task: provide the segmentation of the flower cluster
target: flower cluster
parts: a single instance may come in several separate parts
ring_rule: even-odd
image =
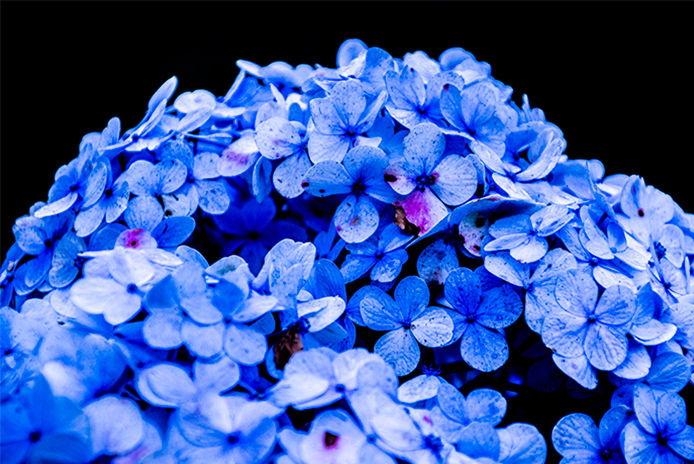
[[[694,286],[689,257],[694,254],[694,220],[669,197],[636,176],[606,175],[599,160],[569,160],[562,132],[523,96],[520,106],[511,99],[512,89],[491,77],[489,65],[460,48],[448,49],[436,61],[420,51],[398,58],[352,38],[339,47],[336,68],[276,62],[264,67],[240,59],[238,76],[224,97],[200,89],[175,95],[178,80],[173,76],[153,94],[141,123],[122,134],[117,117],[101,132],[84,135],[76,158],[58,170],[46,201],[37,203],[13,227],[15,240],[0,269],[2,462],[216,462],[299,464],[368,462],[541,464],[549,449],[538,427],[506,417],[507,400],[525,390],[554,391],[565,385],[588,393],[614,385],[610,407],[599,422],[579,411],[558,420],[550,439],[565,463],[673,463],[694,461],[694,429],[686,423],[686,403],[679,394],[694,378]]]

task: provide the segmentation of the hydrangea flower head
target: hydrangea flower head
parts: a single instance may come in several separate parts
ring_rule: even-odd
[[[694,433],[686,421],[686,397],[693,382],[694,296],[691,262],[694,251],[694,221],[670,197],[637,176],[607,175],[600,161],[570,159],[563,133],[524,97],[514,103],[511,88],[492,78],[490,66],[459,47],[446,50],[436,60],[421,50],[399,57],[351,38],[338,49],[336,67],[236,61],[240,71],[223,97],[201,88],[177,93],[178,79],[172,76],[151,96],[141,122],[122,133],[119,118],[110,119],[103,130],[84,135],[76,159],[58,169],[47,196],[13,224],[14,239],[0,267],[1,408],[0,451],[5,462],[212,462],[300,464],[368,462],[542,464],[549,456],[541,431],[555,423],[550,439],[565,464],[694,462]],[[608,410],[598,422],[591,411],[570,411],[588,404]]]

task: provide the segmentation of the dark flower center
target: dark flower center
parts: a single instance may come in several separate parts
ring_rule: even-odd
[[[418,176],[415,180],[417,189],[421,190],[434,184],[439,176],[435,173],[431,174],[423,174]]]
[[[434,435],[428,435],[424,437],[424,442],[426,447],[431,450],[437,455],[443,448],[443,444],[441,438]]]
[[[127,285],[126,290],[128,293],[133,294],[137,293],[138,291],[138,287],[135,283],[131,283]]]
[[[654,245],[654,249],[656,256],[659,261],[665,256],[666,250],[665,246],[664,246],[659,242],[655,242]]]
[[[605,461],[609,461],[612,458],[613,452],[611,449],[606,448],[602,448],[599,453],[600,457]]]
[[[365,190],[365,186],[362,180],[358,180],[353,184],[352,189],[352,193],[356,195],[363,193]]]
[[[229,445],[235,445],[240,441],[240,437],[238,433],[235,432],[228,435],[227,435],[226,439],[226,443]]]
[[[326,431],[323,438],[324,446],[329,449],[336,447],[339,440],[339,435],[336,435],[330,432]]]
[[[588,323],[595,323],[597,320],[597,316],[593,314],[590,314],[587,319]]]
[[[659,433],[657,436],[657,443],[661,446],[667,446],[668,442],[668,438]]]
[[[41,431],[35,430],[37,431],[32,431],[29,435],[29,441],[33,443],[35,443],[39,441],[42,435]]]

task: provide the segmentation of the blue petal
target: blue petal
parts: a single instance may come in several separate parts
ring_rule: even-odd
[[[191,353],[197,356],[206,358],[210,358],[220,353],[222,349],[224,329],[224,324],[220,323],[209,325],[203,325],[197,324],[189,320],[184,320],[181,327],[181,338]]]
[[[397,393],[397,397],[400,402],[407,403],[414,403],[432,398],[437,395],[439,388],[442,383],[437,376],[425,375],[420,375],[401,384],[398,388]]]
[[[357,243],[362,242],[367,239],[375,232],[378,227],[379,221],[379,215],[378,211],[372,202],[367,196],[361,195],[348,195],[342,202],[335,211],[334,222],[336,230],[339,236],[348,243]]]
[[[199,390],[206,391],[212,391],[216,393],[223,392],[232,388],[237,384],[241,376],[241,372],[238,364],[226,356],[223,356],[218,359],[211,361],[196,360],[193,366],[194,372],[194,383]]]
[[[442,309],[437,309],[432,307],[427,309],[424,313],[412,322],[411,329],[413,334],[419,343],[428,347],[440,347],[450,342],[453,334],[454,324],[452,320],[446,312]]]
[[[400,249],[388,253],[381,258],[373,267],[370,274],[371,279],[375,281],[385,283],[394,281],[401,271],[403,264],[408,260],[408,253],[404,250]]]
[[[647,433],[634,422],[626,424],[624,431],[624,454],[626,459],[629,464],[639,464],[668,463],[667,457],[668,452],[666,449],[661,452],[661,448],[658,444],[655,437]]]
[[[167,158],[157,163],[151,173],[151,181],[156,183],[158,193],[167,194],[174,192],[185,183],[188,173],[188,169],[182,162],[174,158]]]
[[[143,440],[145,425],[138,406],[131,400],[113,395],[105,395],[85,406],[84,411],[89,419],[91,443],[93,451],[97,454],[115,455],[124,454],[132,450]]]
[[[469,323],[462,335],[460,350],[462,358],[472,367],[483,372],[490,372],[499,368],[505,363],[508,358],[509,349],[503,333],[492,329],[488,329],[477,323]]]
[[[303,193],[302,181],[311,166],[311,162],[308,156],[304,151],[298,154],[287,158],[276,167],[273,174],[273,183],[277,191],[286,198],[295,198]]]
[[[420,355],[420,351],[419,346],[411,331],[403,328],[399,328],[391,331],[382,336],[374,346],[374,352],[378,354],[394,368],[396,375],[401,376],[406,375],[413,371],[419,363]]]
[[[188,239],[195,229],[195,221],[193,218],[184,216],[166,218],[156,226],[152,232],[152,237],[157,241],[157,245],[161,248],[173,248],[178,246]]]
[[[350,193],[354,181],[343,165],[336,161],[322,161],[309,169],[306,173],[302,186],[310,195],[321,197],[338,194]]]
[[[541,464],[545,462],[547,451],[547,446],[543,437],[533,425],[521,423],[515,423],[505,428],[498,430],[499,437],[501,442],[501,448],[499,460],[502,464]]]
[[[58,288],[64,287],[73,281],[79,272],[81,268],[75,263],[80,252],[86,251],[86,245],[82,239],[73,234],[67,234],[61,238],[56,246],[52,259],[52,264],[48,275],[51,285]]]
[[[407,276],[399,282],[394,292],[394,299],[404,321],[412,321],[428,306],[430,298],[429,288],[424,280],[416,276]]]
[[[587,317],[587,315],[592,314],[597,301],[598,288],[591,276],[577,270],[559,276],[556,283],[555,294],[557,301],[563,309],[578,317]]]
[[[431,174],[438,164],[445,149],[445,136],[438,127],[431,123],[423,123],[414,127],[406,137],[403,142],[403,156],[418,174]]]
[[[444,239],[438,239],[426,247],[420,254],[417,260],[416,266],[418,275],[429,283],[439,284],[443,284],[446,280],[451,271],[457,268],[459,264],[455,248]]]
[[[367,287],[371,289],[368,292],[364,291],[359,300],[359,307],[361,318],[366,325],[373,330],[382,331],[393,330],[401,327],[402,325],[400,318],[401,316],[391,297],[383,291],[375,287]]]
[[[224,349],[227,355],[233,360],[244,365],[256,365],[264,360],[267,344],[265,336],[251,328],[241,325],[230,324],[227,328],[224,338]]]
[[[79,196],[78,192],[74,191],[69,193],[65,196],[59,199],[47,204],[35,211],[34,216],[40,218],[51,216],[67,211],[75,202]]]
[[[596,323],[588,325],[585,337],[584,346],[585,353],[592,366],[600,370],[612,370],[621,364],[626,358],[628,346],[628,342],[625,334],[611,327],[603,325],[600,323]]]
[[[664,352],[659,354],[653,359],[651,367],[645,382],[653,388],[664,391],[674,392],[678,392],[684,388],[687,384],[691,375],[691,367],[684,355],[673,352]]]
[[[75,219],[74,226],[77,236],[84,237],[91,235],[101,224],[104,218],[106,211],[105,207],[100,201],[89,208],[80,210]]]
[[[239,175],[249,170],[249,168],[255,164],[259,155],[257,146],[252,134],[246,134],[236,140],[225,149],[218,161],[217,170],[221,176],[232,177]]]
[[[502,285],[485,291],[478,309],[476,313],[478,322],[486,327],[495,329],[508,327],[517,320],[523,310],[523,305],[519,295],[513,288],[507,285]]]
[[[256,162],[253,168],[252,175],[252,192],[255,197],[257,202],[261,202],[268,197],[272,189],[272,164],[268,159],[261,157]]]
[[[131,200],[125,213],[125,220],[129,228],[133,229],[140,228],[149,231],[154,229],[164,217],[164,213],[161,204],[152,196],[147,195],[137,197]]]
[[[225,213],[228,209],[231,202],[231,198],[224,182],[219,180],[198,180],[195,185],[197,189],[199,206],[202,211],[212,215],[217,215]]]
[[[527,263],[521,263],[511,257],[508,252],[497,252],[488,254],[484,258],[484,267],[492,274],[507,282],[520,287],[526,287],[530,279],[530,265]]]
[[[282,118],[277,117],[273,117],[259,124],[256,128],[255,141],[262,156],[274,160],[284,158],[293,154],[299,149],[302,142],[302,138],[300,133],[301,125],[297,123],[293,123]]]
[[[196,389],[192,381],[186,372],[181,368],[174,364],[168,363],[162,363],[141,370],[137,375],[135,383],[138,392],[142,398],[153,406],[168,407],[172,407],[179,406],[193,397],[196,393]]]
[[[562,356],[571,357],[575,357],[584,354],[584,343],[586,331],[586,320],[563,311],[559,311],[556,313],[550,314],[545,318],[541,333],[542,339],[546,346]]]
[[[446,382],[442,382],[438,390],[437,401],[439,406],[444,414],[450,419],[459,423],[467,425],[469,422],[465,405],[465,399],[462,393],[452,385]]]
[[[551,437],[554,447],[564,458],[573,459],[585,459],[596,458],[601,446],[598,433],[598,429],[593,420],[585,414],[579,413],[574,413],[560,419],[553,429]]]
[[[486,388],[482,388],[471,391],[468,395],[465,401],[465,410],[466,416],[470,421],[485,422],[493,426],[498,425],[502,420],[506,412],[507,406],[506,399],[498,392],[494,390]]]
[[[580,356],[572,357],[565,357],[555,353],[552,356],[553,361],[560,370],[586,389],[595,389],[597,386],[597,377],[595,371],[590,365],[585,355],[581,354]]]
[[[308,153],[311,161],[316,164],[325,161],[334,161],[338,162],[342,160],[347,152],[352,146],[350,138],[344,136],[325,134],[317,132],[310,133],[308,144]],[[310,102],[313,103],[315,99]]]
[[[630,321],[635,311],[636,297],[630,288],[618,285],[612,286],[606,289],[601,296],[594,313],[600,323],[613,326],[618,326],[623,325]]]
[[[341,271],[346,283],[348,283],[358,279],[364,275],[378,260],[373,256],[367,256],[350,253],[346,257],[341,267]]]
[[[157,312],[148,316],[145,320],[142,329],[144,341],[152,348],[165,349],[172,349],[181,345],[183,341],[181,337],[181,328],[183,320],[180,314],[175,312]]]
[[[481,284],[478,278],[470,269],[464,268],[458,268],[450,273],[445,283],[444,291],[446,299],[452,306],[464,315],[476,313],[482,296]]]
[[[555,234],[557,232],[567,224],[574,217],[574,213],[569,210],[566,206],[560,205],[550,205],[534,213],[529,217],[533,228],[540,236],[544,237]]]
[[[448,155],[437,165],[432,175],[437,177],[431,188],[438,197],[446,204],[450,206],[456,206],[462,204],[472,197],[476,190],[478,185],[477,172],[471,160],[458,155]]]
[[[22,250],[26,253],[32,255],[37,255],[43,252],[46,248],[45,241],[48,237],[43,229],[43,220],[32,216],[24,216],[17,219],[12,229],[16,240]]]
[[[687,460],[694,460],[694,428],[687,425],[683,430],[675,435],[670,437],[668,441],[668,447]]]
[[[193,158],[193,165],[192,172],[194,177],[201,180],[206,179],[211,179],[219,177],[218,166],[220,156],[216,153],[208,152],[203,152]]]
[[[651,359],[645,347],[637,342],[630,341],[626,359],[618,366],[612,370],[612,373],[617,376],[626,379],[639,379],[645,377],[648,373],[651,366]]]

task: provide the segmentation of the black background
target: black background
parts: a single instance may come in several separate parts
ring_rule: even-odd
[[[129,2],[23,3],[2,1],[1,8],[1,205],[0,254],[13,242],[11,226],[36,201],[45,200],[56,169],[77,155],[80,138],[87,132],[102,130],[112,116],[120,116],[124,130],[136,125],[145,112],[149,97],[171,74],[179,77],[178,93],[202,87],[223,96],[237,75],[236,59],[247,59],[262,65],[278,60],[334,67],[339,43],[355,36],[400,58],[408,51],[423,50],[436,59],[446,48],[461,46],[492,66],[492,75],[515,89],[514,100],[527,93],[532,106],[544,109],[547,119],[561,127],[568,142],[567,153],[571,158],[599,158],[609,173],[640,174],[650,183],[670,194],[686,211],[694,211],[691,170],[694,97],[690,69],[694,40],[691,31],[692,3],[481,3],[355,2],[345,3]]]

